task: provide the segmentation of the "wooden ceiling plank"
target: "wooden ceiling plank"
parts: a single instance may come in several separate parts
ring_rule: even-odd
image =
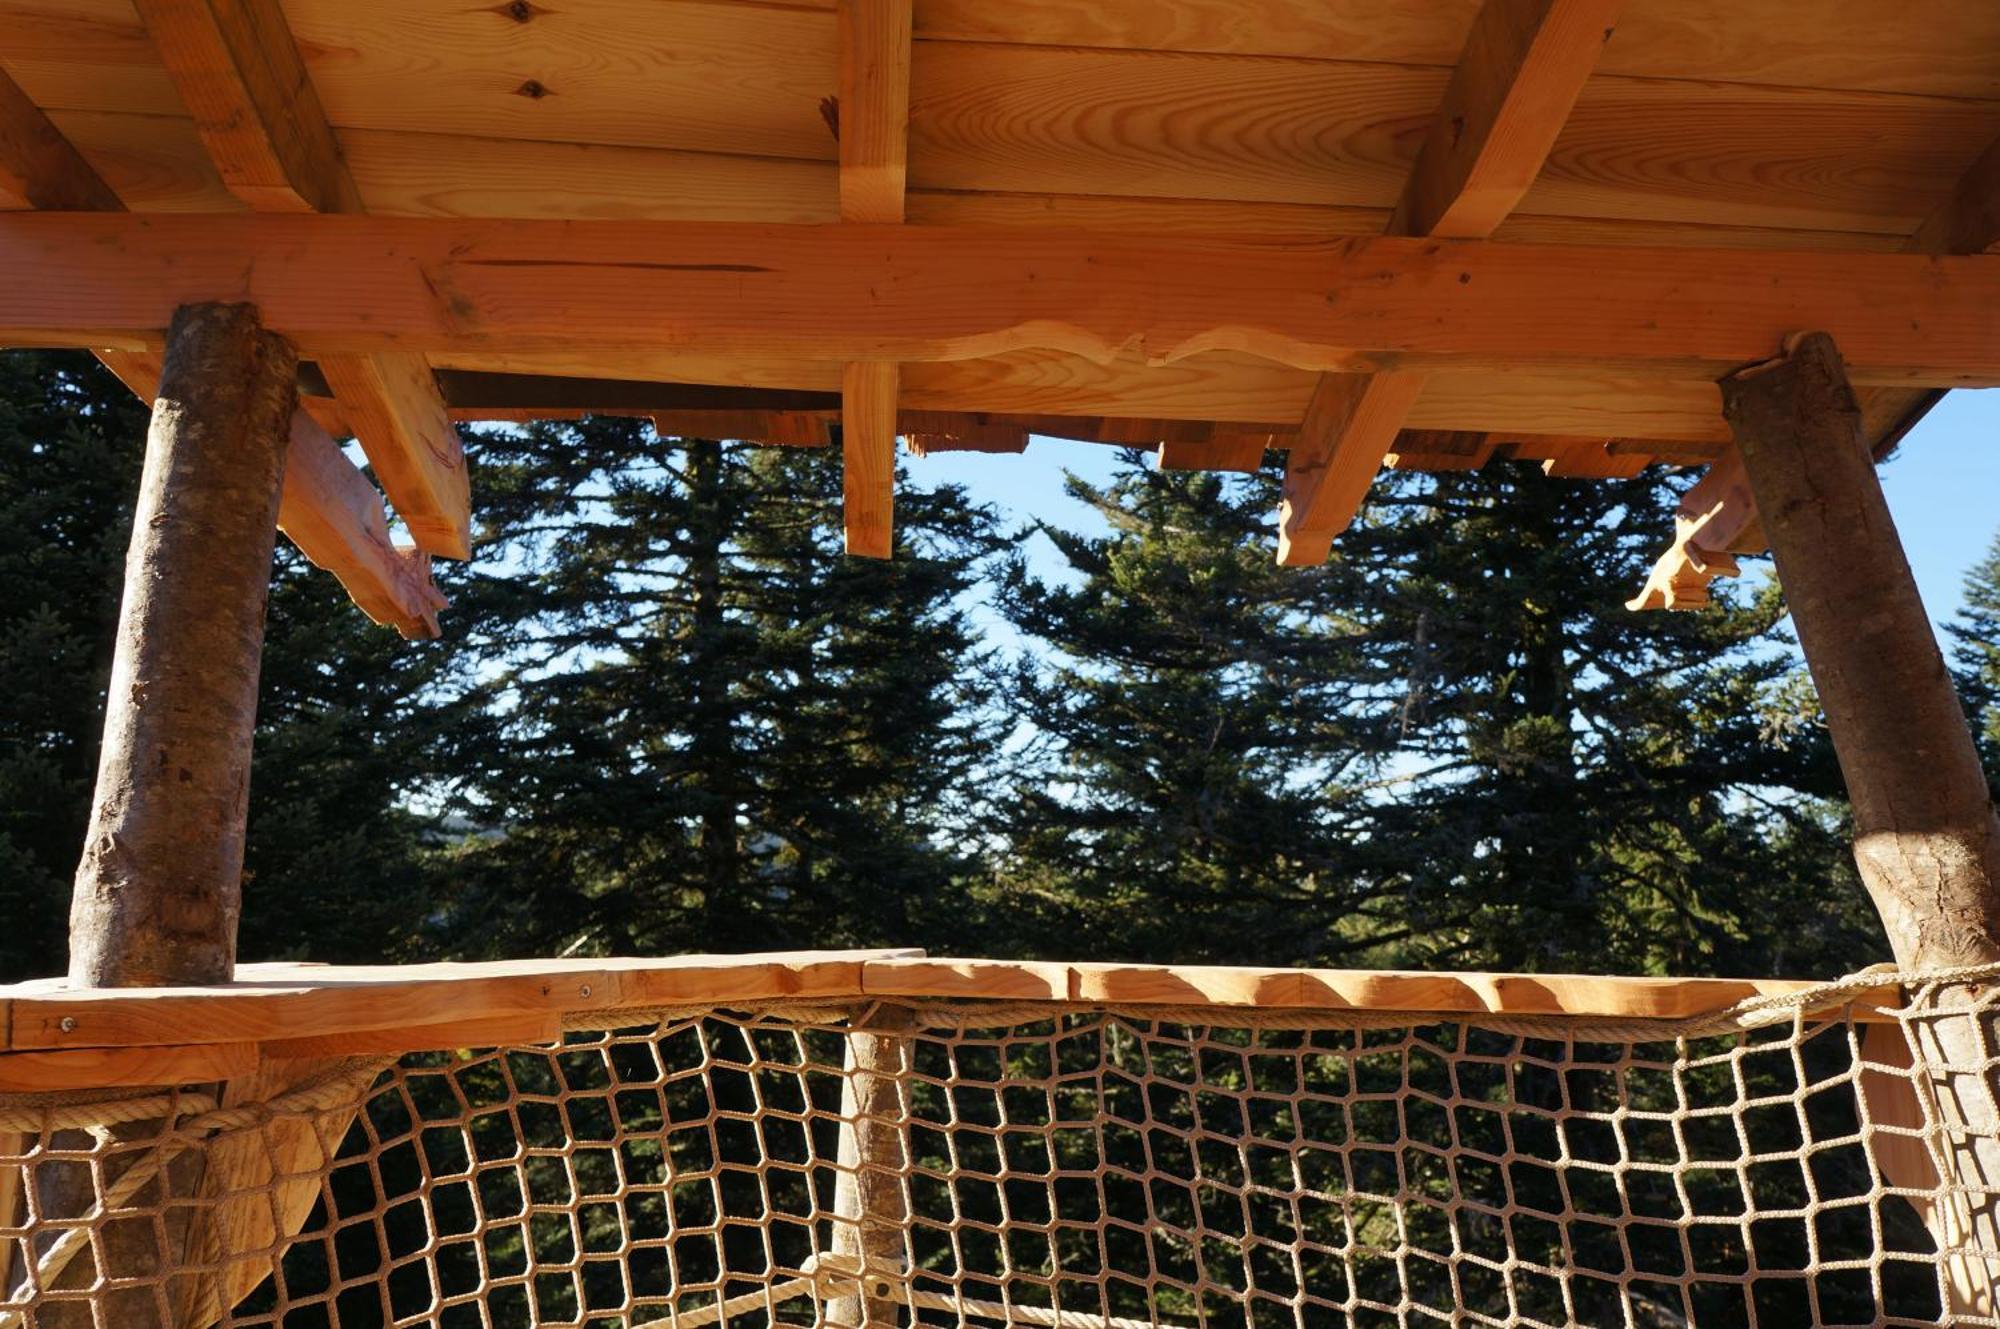
[[[294,411],[277,526],[314,565],[336,576],[356,606],[378,624],[394,628],[408,639],[430,639],[440,635],[437,614],[447,603],[432,578],[428,554],[392,541],[380,494],[305,408]],[[103,350],[97,356],[143,401],[153,401],[162,368],[160,352]]]
[[[277,0],[135,0],[142,18],[227,188],[254,210],[264,212],[360,213],[363,202]],[[398,513],[421,548],[441,556],[464,559],[470,555],[470,498],[462,446],[426,362],[420,356],[392,353],[322,357],[321,367],[340,405],[340,419],[353,429]]]
[[[34,208],[75,211],[121,211],[123,202],[44,113],[4,71],[0,68],[0,208]]]
[[[1157,237],[1010,228],[585,221],[575,222],[267,216],[202,217],[0,212],[0,338],[18,345],[142,346],[159,343],[173,308],[190,299],[252,299],[304,355],[470,350],[562,356],[655,349],[752,360],[961,360],[1045,349],[1107,363],[1129,352],[1168,370],[1182,357],[1224,351],[1308,370],[1538,373],[1711,381],[1803,327],[1825,328],[1841,340],[1854,382],[1941,387],[2000,384],[2000,258],[1519,245],[1401,238],[1320,242],[1237,236]]]
[[[1614,27],[1624,0],[1485,0],[1474,19],[1466,43],[1387,229],[1397,235],[1479,238],[1491,233],[1532,186]],[[1332,538],[1351,523],[1423,387],[1420,375],[1395,374],[1357,385],[1327,374],[1317,386],[1288,465],[1280,514],[1279,561],[1289,566],[1324,561]]]
[[[1762,552],[1768,545],[1740,455],[1732,444],[1679,502],[1675,538],[1656,563],[1639,593],[1627,603],[1628,610],[1699,609],[1710,602],[1709,584],[1715,577],[1739,574],[1735,554]],[[2000,139],[1993,140],[1948,195],[1904,245],[1905,252],[1940,255],[1976,255],[2000,245]],[[1868,386],[1857,392],[1865,423],[1872,425],[1878,458],[1936,401],[1936,395],[1885,386]]]
[[[913,13],[913,0],[838,0],[836,11],[839,70],[838,130],[840,215],[844,222],[896,225],[905,219]],[[842,447],[846,553],[887,558],[892,550],[899,366],[893,360],[848,362],[842,377]]]

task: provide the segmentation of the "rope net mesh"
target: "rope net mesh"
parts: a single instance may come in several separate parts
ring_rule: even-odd
[[[302,1065],[291,1082],[240,1105],[212,1086],[107,1099],[0,1099],[0,1193],[15,1191],[0,1243],[9,1273],[0,1329],[16,1326],[734,1326],[912,1324],[1111,1326],[1801,1325],[1995,1323],[1990,1295],[1994,1193],[1977,1158],[1993,1114],[1991,1040],[1955,1038],[1948,1026],[1989,1027],[1958,998],[1922,992],[1892,1024],[1792,1011],[1751,1029],[1270,1012],[973,1006],[627,1013],[549,1044]]]

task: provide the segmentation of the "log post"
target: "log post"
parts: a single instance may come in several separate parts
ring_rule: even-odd
[[[1884,499],[1840,354],[1826,333],[1794,337],[1779,358],[1741,370],[1721,382],[1724,403],[1849,792],[1855,830],[1855,859],[1900,966],[1916,968],[1974,965],[2000,960],[2000,826],[1967,723]],[[1869,1059],[1915,1065],[1910,1079],[1893,1081],[1907,1101],[1890,1109],[1931,1122],[1948,1192],[1937,1205],[1919,1206],[1939,1243],[1948,1311],[1992,1314],[1997,1267],[1969,1250],[2000,1251],[2000,1095],[1996,1095],[1990,1010],[1972,990],[1960,989],[1942,996],[1938,1014],[1910,1022],[1908,1047],[1886,1048],[1871,1035]],[[1926,1186],[1931,1181],[1881,1149],[1877,1166],[1896,1185]]]
[[[908,1081],[914,1015],[905,1008],[881,1006],[850,1027],[843,1086],[831,1250],[833,1267],[843,1275],[858,1274],[859,1289],[827,1298],[823,1323],[831,1329],[887,1329],[898,1324],[903,1302],[894,1292],[908,1283],[907,1123],[909,1108]]]
[[[262,330],[252,305],[201,304],[175,313],[152,419],[129,552],[94,802],[72,899],[70,981],[87,986],[163,986],[227,982],[233,975],[259,665],[290,414],[296,399],[294,352],[281,338]]]
[[[296,356],[282,339],[263,330],[252,305],[204,304],[182,307],[173,318],[151,423],[127,563],[95,797],[72,900],[70,982],[78,986],[160,986],[223,983],[233,978],[254,719],[265,614],[290,418],[296,403]],[[132,1215],[96,1220],[91,1245],[56,1278],[56,1288],[87,1288],[100,1277],[153,1280],[41,1306],[33,1321],[45,1329],[108,1324],[156,1329],[189,1322],[199,1298],[195,1277],[172,1274],[187,1258],[204,1158],[199,1149],[185,1152],[131,1200]],[[101,1177],[81,1162],[47,1162],[34,1170],[38,1212],[48,1218],[94,1214],[102,1190],[146,1151],[132,1147],[161,1131],[157,1121],[112,1128]],[[87,1150],[88,1135],[62,1131],[53,1143]]]

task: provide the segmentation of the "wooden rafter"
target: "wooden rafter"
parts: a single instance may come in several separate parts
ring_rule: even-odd
[[[1162,439],[1159,446],[1157,464],[1162,470],[1215,470],[1251,473],[1262,468],[1267,451],[1276,444],[1276,436],[1270,432],[1229,432],[1217,431],[1208,438],[1184,440]]]
[[[136,0],[138,10],[224,184],[254,210],[272,212],[360,213],[363,203],[277,0]],[[469,488],[461,445],[428,367],[420,356],[381,351],[367,355],[322,357],[320,366],[339,403],[338,421],[352,429],[420,548],[446,557],[470,556]]]
[[[899,225],[904,220],[913,14],[912,0],[838,0],[840,215],[847,222]],[[888,558],[893,546],[893,506],[899,365],[893,361],[851,360],[842,375],[842,436],[846,551],[851,554]]]
[[[1737,554],[1761,552],[1768,546],[1743,461],[1732,446],[1682,498],[1677,512],[1675,539],[1654,566],[1639,593],[1626,604],[1630,610],[1693,610],[1710,604],[1710,584],[1716,577],[1738,575]],[[1934,255],[1978,255],[2000,243],[2000,140],[1993,141],[1965,173],[1948,196],[1905,243],[1905,253]],[[1880,427],[1885,444],[1892,444],[1935,400],[1930,393],[1877,384],[1857,392],[1865,422]]]
[[[1473,239],[1491,234],[1533,183],[1615,24],[1624,0],[1486,0],[1476,15],[1463,51],[1389,225],[1389,234]],[[1288,466],[1279,520],[1279,561],[1291,566],[1324,562],[1333,538],[1351,522],[1424,385],[1421,373],[1383,373],[1359,381],[1337,374],[1324,375],[1315,390]]]
[[[429,555],[422,550],[398,545],[392,540],[380,494],[308,412],[300,408],[293,416],[277,526],[314,565],[336,576],[355,604],[375,622],[415,640],[439,636],[437,614],[447,603],[431,576]],[[99,358],[143,401],[152,402],[163,365],[157,351],[100,351]]]
[[[1154,365],[1211,350],[1238,351],[1302,369],[1550,372],[1711,381],[1802,327],[1827,327],[1842,341],[1854,382],[1947,387],[2000,384],[2000,256],[1937,258],[1913,255],[1533,245],[1388,237],[1324,242],[1236,236],[1136,236],[1011,228],[614,221],[479,221],[421,218],[0,213],[0,338],[17,345],[157,345],[173,308],[193,298],[252,299],[305,356],[397,350],[563,355],[642,348],[805,360],[956,361],[1044,348],[1106,363],[1136,347]]]

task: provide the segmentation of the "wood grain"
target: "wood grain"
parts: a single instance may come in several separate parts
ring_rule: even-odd
[[[163,1047],[91,1047],[66,1050],[0,1053],[0,1092],[30,1093],[131,1087],[206,1084],[250,1073],[257,1066],[260,1054],[254,1042],[209,1042]]]
[[[464,559],[472,555],[469,477],[460,437],[450,418],[432,372],[423,359],[409,355],[379,354],[353,357],[327,356],[319,361],[323,376],[333,391],[344,416],[419,548],[444,557]]]
[[[0,69],[0,208],[44,208],[85,211],[122,209],[122,202],[40,108]]]
[[[893,499],[897,427],[898,365],[892,362],[858,362],[847,364],[843,375],[842,440],[845,549],[848,554],[879,558],[889,557],[893,548]]]
[[[1392,371],[1369,375],[1327,374],[1320,377],[1300,426],[1298,439],[1289,456],[1278,520],[1278,561],[1288,566],[1309,566],[1326,561],[1332,538],[1351,523],[1425,384],[1424,374]]]
[[[779,6],[744,7],[685,0],[664,7],[655,0],[597,0],[571,5],[533,5],[524,21],[505,5],[441,6],[390,0],[288,0],[286,12],[335,127],[697,150],[824,161],[836,159],[836,141],[821,118],[820,102],[838,90],[832,16]]]
[[[1797,327],[1829,327],[1844,342],[1857,382],[1970,387],[2000,382],[2000,265],[1991,258],[1534,246],[1389,238],[1312,244],[963,227],[795,227],[692,223],[487,221],[261,216],[206,218],[0,213],[0,257],[17,277],[0,291],[0,335],[20,344],[130,347],[156,342],[172,308],[192,298],[249,298],[308,355],[483,346],[520,351],[648,346],[776,359],[962,359],[1039,347],[1107,360],[1133,346],[1157,364],[1209,350],[1236,350],[1309,370],[1555,370],[1696,379],[1756,357]]]
[[[133,0],[152,40],[227,187],[252,207],[263,211],[358,212],[359,198],[277,0]]]

